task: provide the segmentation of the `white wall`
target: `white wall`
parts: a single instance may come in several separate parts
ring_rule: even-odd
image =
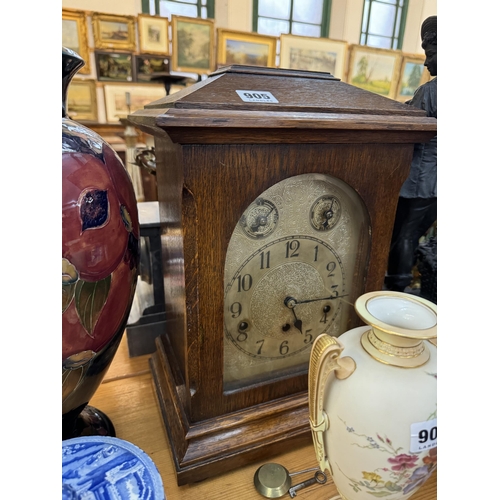
[[[424,52],[421,47],[420,28],[423,21],[428,17],[432,15],[437,15],[437,0],[410,0],[409,5],[405,33],[402,50],[405,52],[418,54],[419,53],[423,54]]]
[[[142,12],[141,0],[62,0],[62,7],[82,10],[125,15],[136,15]]]

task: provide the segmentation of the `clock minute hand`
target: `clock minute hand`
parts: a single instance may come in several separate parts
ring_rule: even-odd
[[[345,295],[341,295],[325,297],[313,299],[311,299],[299,301],[295,299],[291,299],[295,301],[295,304],[293,305],[308,303],[316,301],[329,300],[337,299],[338,298],[345,297],[349,294],[343,294]]]

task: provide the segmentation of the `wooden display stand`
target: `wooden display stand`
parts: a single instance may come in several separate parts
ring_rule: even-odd
[[[223,283],[226,252],[233,229],[247,206],[263,191],[286,178],[307,173],[326,174],[347,183],[360,196],[368,214],[371,238],[366,266],[354,277],[352,288],[355,295],[382,288],[398,193],[409,172],[414,143],[427,141],[436,135],[436,120],[425,116],[423,111],[346,84],[325,73],[230,65],[217,71],[206,80],[151,104],[128,117],[134,125],[155,137],[155,145],[168,331],[157,339],[157,350],[152,359],[152,370],[158,398],[169,437],[179,485],[201,480],[311,441],[307,400],[307,372],[230,392],[223,392],[224,295]],[[352,310],[349,329],[360,323]]]

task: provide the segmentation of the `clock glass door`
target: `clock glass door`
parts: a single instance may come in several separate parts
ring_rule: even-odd
[[[323,331],[337,337],[346,331],[347,322],[357,290],[353,289],[354,277],[358,283],[363,281],[369,254],[369,223],[364,203],[353,189],[341,180],[321,174],[304,174],[285,179],[266,190],[247,207],[233,231],[226,255],[224,282],[224,391],[230,392],[307,371],[311,346],[315,338]]]

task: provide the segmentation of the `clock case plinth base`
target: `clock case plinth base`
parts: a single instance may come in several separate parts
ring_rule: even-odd
[[[135,126],[155,137],[155,145],[167,324],[165,333],[156,339],[156,349],[151,365],[160,407],[169,437],[179,485],[198,481],[268,457],[302,443],[312,442],[307,401],[307,373],[295,374],[252,386],[242,386],[240,391],[224,392],[223,346],[224,342],[224,268],[227,248],[234,228],[247,206],[268,188],[288,178],[308,173],[326,175],[339,179],[356,191],[366,208],[370,237],[357,251],[357,266],[346,300],[352,304],[359,295],[382,288],[399,190],[408,174],[415,143],[426,142],[436,135],[436,120],[425,116],[424,111],[346,84],[327,73],[233,65],[218,70],[203,81],[148,105],[128,117]],[[279,103],[244,103],[235,90],[269,91]],[[353,307],[349,314],[346,331],[360,324]]]
[[[309,421],[308,397],[307,391],[254,407],[195,423],[189,423],[189,417],[184,411],[176,386],[165,344],[158,338],[156,351],[152,356],[150,363],[157,396],[170,443],[179,486],[203,480],[289,450],[293,447],[312,443]]]

